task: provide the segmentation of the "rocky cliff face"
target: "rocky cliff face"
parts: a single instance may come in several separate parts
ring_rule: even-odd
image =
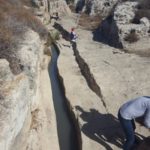
[[[58,12],[59,15],[66,14],[70,13],[70,10],[68,6],[67,5],[65,0],[33,0],[34,4],[39,8],[35,9],[35,14],[41,18],[42,20],[43,21],[48,22],[50,19],[50,15],[52,15],[54,13]]]
[[[38,34],[30,30],[26,33],[24,41],[19,44],[19,48],[20,48],[19,52],[17,52],[17,57],[19,57],[21,62],[23,65],[22,71],[23,72],[18,75],[13,75],[10,70],[9,65],[9,63],[4,59],[0,59],[0,67],[2,68],[0,72],[0,82],[1,80],[0,89],[0,99],[1,103],[0,126],[1,130],[0,147],[3,150],[9,150],[12,143],[22,128],[25,120],[27,118],[27,114],[32,111],[37,107],[39,99],[40,99],[40,92],[38,91],[39,81],[39,71],[43,50],[43,44],[38,35]]]
[[[83,11],[84,11],[89,14],[92,15],[98,15],[104,17],[106,17],[110,12],[114,6],[118,1],[119,0],[100,0],[102,1],[96,0],[75,0],[76,9],[78,10],[79,9],[80,11],[83,7]]]
[[[141,18],[139,23],[134,23],[134,19],[136,14],[139,3],[138,2],[134,2],[128,1],[127,2],[123,2],[118,4],[114,10],[102,23],[99,28],[100,32],[98,36],[99,36],[99,40],[108,44],[112,46],[127,49],[143,49],[143,47],[139,46],[143,44],[141,43],[150,43],[148,42],[149,36],[150,22],[148,18],[146,17]],[[148,49],[148,45],[145,45],[145,49]]]
[[[45,59],[46,55],[44,55],[45,49],[46,38],[41,38],[38,33],[33,31],[33,28],[28,26],[29,22],[24,24],[26,30],[22,36],[17,39],[17,46],[15,52],[15,57],[18,61],[19,71],[15,74],[13,73],[11,67],[13,64],[4,59],[0,59],[0,105],[0,127],[1,131],[0,142],[0,150],[7,150],[14,149],[12,150],[37,149],[50,149],[50,136],[47,131],[47,130],[51,131],[51,136],[54,136],[52,140],[54,144],[54,147],[51,143],[51,147],[56,150],[60,148],[59,147],[56,134],[57,134],[55,120],[55,116],[53,108],[51,103],[48,99],[52,99],[50,88],[50,85],[46,85],[51,82],[48,80],[49,76],[47,70],[48,65],[50,57],[46,58]],[[61,14],[69,12],[66,2],[62,0],[33,0],[34,8],[35,15],[39,17],[43,22],[49,22],[51,14],[58,12],[60,16]],[[45,70],[43,74],[47,80],[44,87],[42,86],[41,83],[41,70]],[[29,139],[21,141],[22,139],[21,131],[24,130],[24,126],[29,127],[25,129],[28,130],[25,138]],[[36,19],[30,14],[25,14],[21,17],[27,19]],[[43,94],[41,98],[41,86],[47,93],[48,97]],[[35,28],[38,28],[38,25],[42,25],[38,20]],[[8,9],[12,9],[11,4],[8,3]],[[24,5],[25,9],[29,9],[30,5],[25,7]],[[7,6],[5,2],[2,7],[2,8]],[[39,32],[43,30],[43,28],[39,28]],[[52,115],[49,119],[48,117],[50,113]],[[52,130],[49,125],[54,126]],[[46,62],[43,66],[43,59]],[[15,0],[13,7],[17,3]],[[6,13],[8,17],[10,13]],[[15,65],[12,68],[15,69]],[[45,133],[43,138],[43,132]],[[19,18],[17,21],[20,22]],[[44,100],[41,101],[42,97]],[[14,25],[12,21],[12,26]],[[47,102],[43,102],[47,100]],[[39,134],[41,134],[39,138]],[[48,86],[46,89],[45,87]]]
[[[93,15],[99,14],[100,15],[104,17],[106,17],[110,12],[114,6],[117,2],[119,0],[103,0],[101,1],[97,0],[93,0],[95,1],[89,0],[91,1],[87,1],[86,6],[88,10],[91,6],[90,14]]]

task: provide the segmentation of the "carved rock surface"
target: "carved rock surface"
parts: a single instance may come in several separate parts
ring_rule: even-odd
[[[0,123],[1,133],[0,142],[0,146],[2,150],[8,150],[18,134],[22,128],[28,112],[32,111],[34,108],[38,103],[38,98],[36,96],[39,94],[37,89],[38,83],[39,70],[38,69],[43,48],[38,34],[30,30],[26,33],[26,34],[23,42],[18,43],[20,47],[18,51],[17,52],[16,57],[20,59],[20,63],[22,64],[23,68],[22,72],[18,75],[14,76],[10,70],[9,65],[9,63],[5,60],[4,59],[0,60],[1,71],[0,72],[0,83],[1,81],[0,88],[0,100],[1,106],[0,104],[1,109],[0,116]]]
[[[35,9],[35,13],[42,21],[46,22],[50,21],[50,15],[54,15],[52,14],[58,12],[59,15],[66,14],[70,14],[70,10],[68,6],[67,5],[65,0],[33,0],[33,1],[38,7],[39,8]]]
[[[70,43],[62,39],[58,42],[60,53],[58,61],[58,67],[59,73],[63,81],[65,89],[65,94],[70,105],[72,110],[75,114],[78,122],[81,133],[82,145],[82,150],[104,150],[108,149],[117,150],[121,150],[124,142],[123,132],[120,125],[117,115],[120,106],[128,100],[143,95],[149,95],[150,85],[149,77],[150,75],[150,68],[149,66],[150,62],[149,58],[141,57],[137,55],[133,54],[128,54],[115,48],[108,46],[104,44],[93,41],[93,36],[91,32],[79,28],[75,30],[78,35],[77,44],[77,50],[73,50],[69,47]],[[137,125],[136,131],[140,137],[145,136],[145,137],[149,136],[150,131],[146,127],[140,126],[137,122],[136,127]],[[65,30],[69,31],[71,27],[70,22],[76,24],[76,20],[65,17],[61,20],[61,24]]]

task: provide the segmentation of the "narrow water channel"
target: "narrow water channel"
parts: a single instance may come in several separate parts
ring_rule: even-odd
[[[79,150],[78,145],[76,132],[75,128],[73,124],[73,122],[70,116],[67,108],[67,104],[65,102],[65,96],[61,87],[60,82],[58,76],[57,64],[58,52],[57,50],[53,45],[52,50],[52,57],[51,62],[49,68],[49,72],[51,81],[53,98],[55,111],[56,115],[57,123],[58,136],[59,140],[60,150]]]

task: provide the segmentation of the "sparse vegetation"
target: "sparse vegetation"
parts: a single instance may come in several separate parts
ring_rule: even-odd
[[[139,39],[138,35],[136,34],[135,30],[131,30],[131,32],[123,39],[126,41],[130,43],[133,43],[138,41]]]
[[[26,0],[18,1],[20,0],[0,0],[0,58],[4,58],[8,60],[10,62],[10,66],[14,74],[16,74],[20,72],[19,65],[19,59],[17,59],[16,54],[17,44],[20,39],[24,36],[24,34],[28,28],[32,29],[33,30],[39,34],[41,38],[45,38],[43,37],[47,36],[47,31],[40,21],[35,17],[33,15],[29,10],[27,10],[23,7],[21,2],[25,3]]]
[[[100,15],[94,16],[90,16],[87,14],[83,13],[83,15],[82,13],[79,19],[79,23],[78,24],[84,28],[88,30],[94,30],[95,29],[100,25],[102,17]]]

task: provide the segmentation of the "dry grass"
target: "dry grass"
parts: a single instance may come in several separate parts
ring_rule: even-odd
[[[139,39],[138,35],[136,34],[135,30],[131,30],[130,34],[129,34],[123,39],[126,41],[130,43],[133,43],[138,41]]]
[[[13,73],[16,74],[20,73],[21,70],[19,62],[19,58],[17,58],[16,53],[17,53],[16,48],[17,50],[18,41],[23,38],[24,34],[28,28],[32,29],[33,30],[39,34],[41,38],[43,38],[47,37],[47,31],[40,21],[35,17],[33,15],[30,11],[25,9],[21,4],[21,2],[25,2],[27,0],[20,0],[22,1],[16,0],[0,0],[0,58],[4,58],[8,60],[10,62],[10,66]]]
[[[90,16],[87,14],[81,14],[79,21],[79,23],[78,24],[85,29],[90,30],[94,30],[95,29],[100,25],[101,21],[101,16],[97,15],[98,16]]]
[[[38,108],[31,113],[32,117],[30,128],[30,129],[38,131],[42,126],[42,122],[43,122],[41,119],[39,113],[40,115],[40,110]]]

